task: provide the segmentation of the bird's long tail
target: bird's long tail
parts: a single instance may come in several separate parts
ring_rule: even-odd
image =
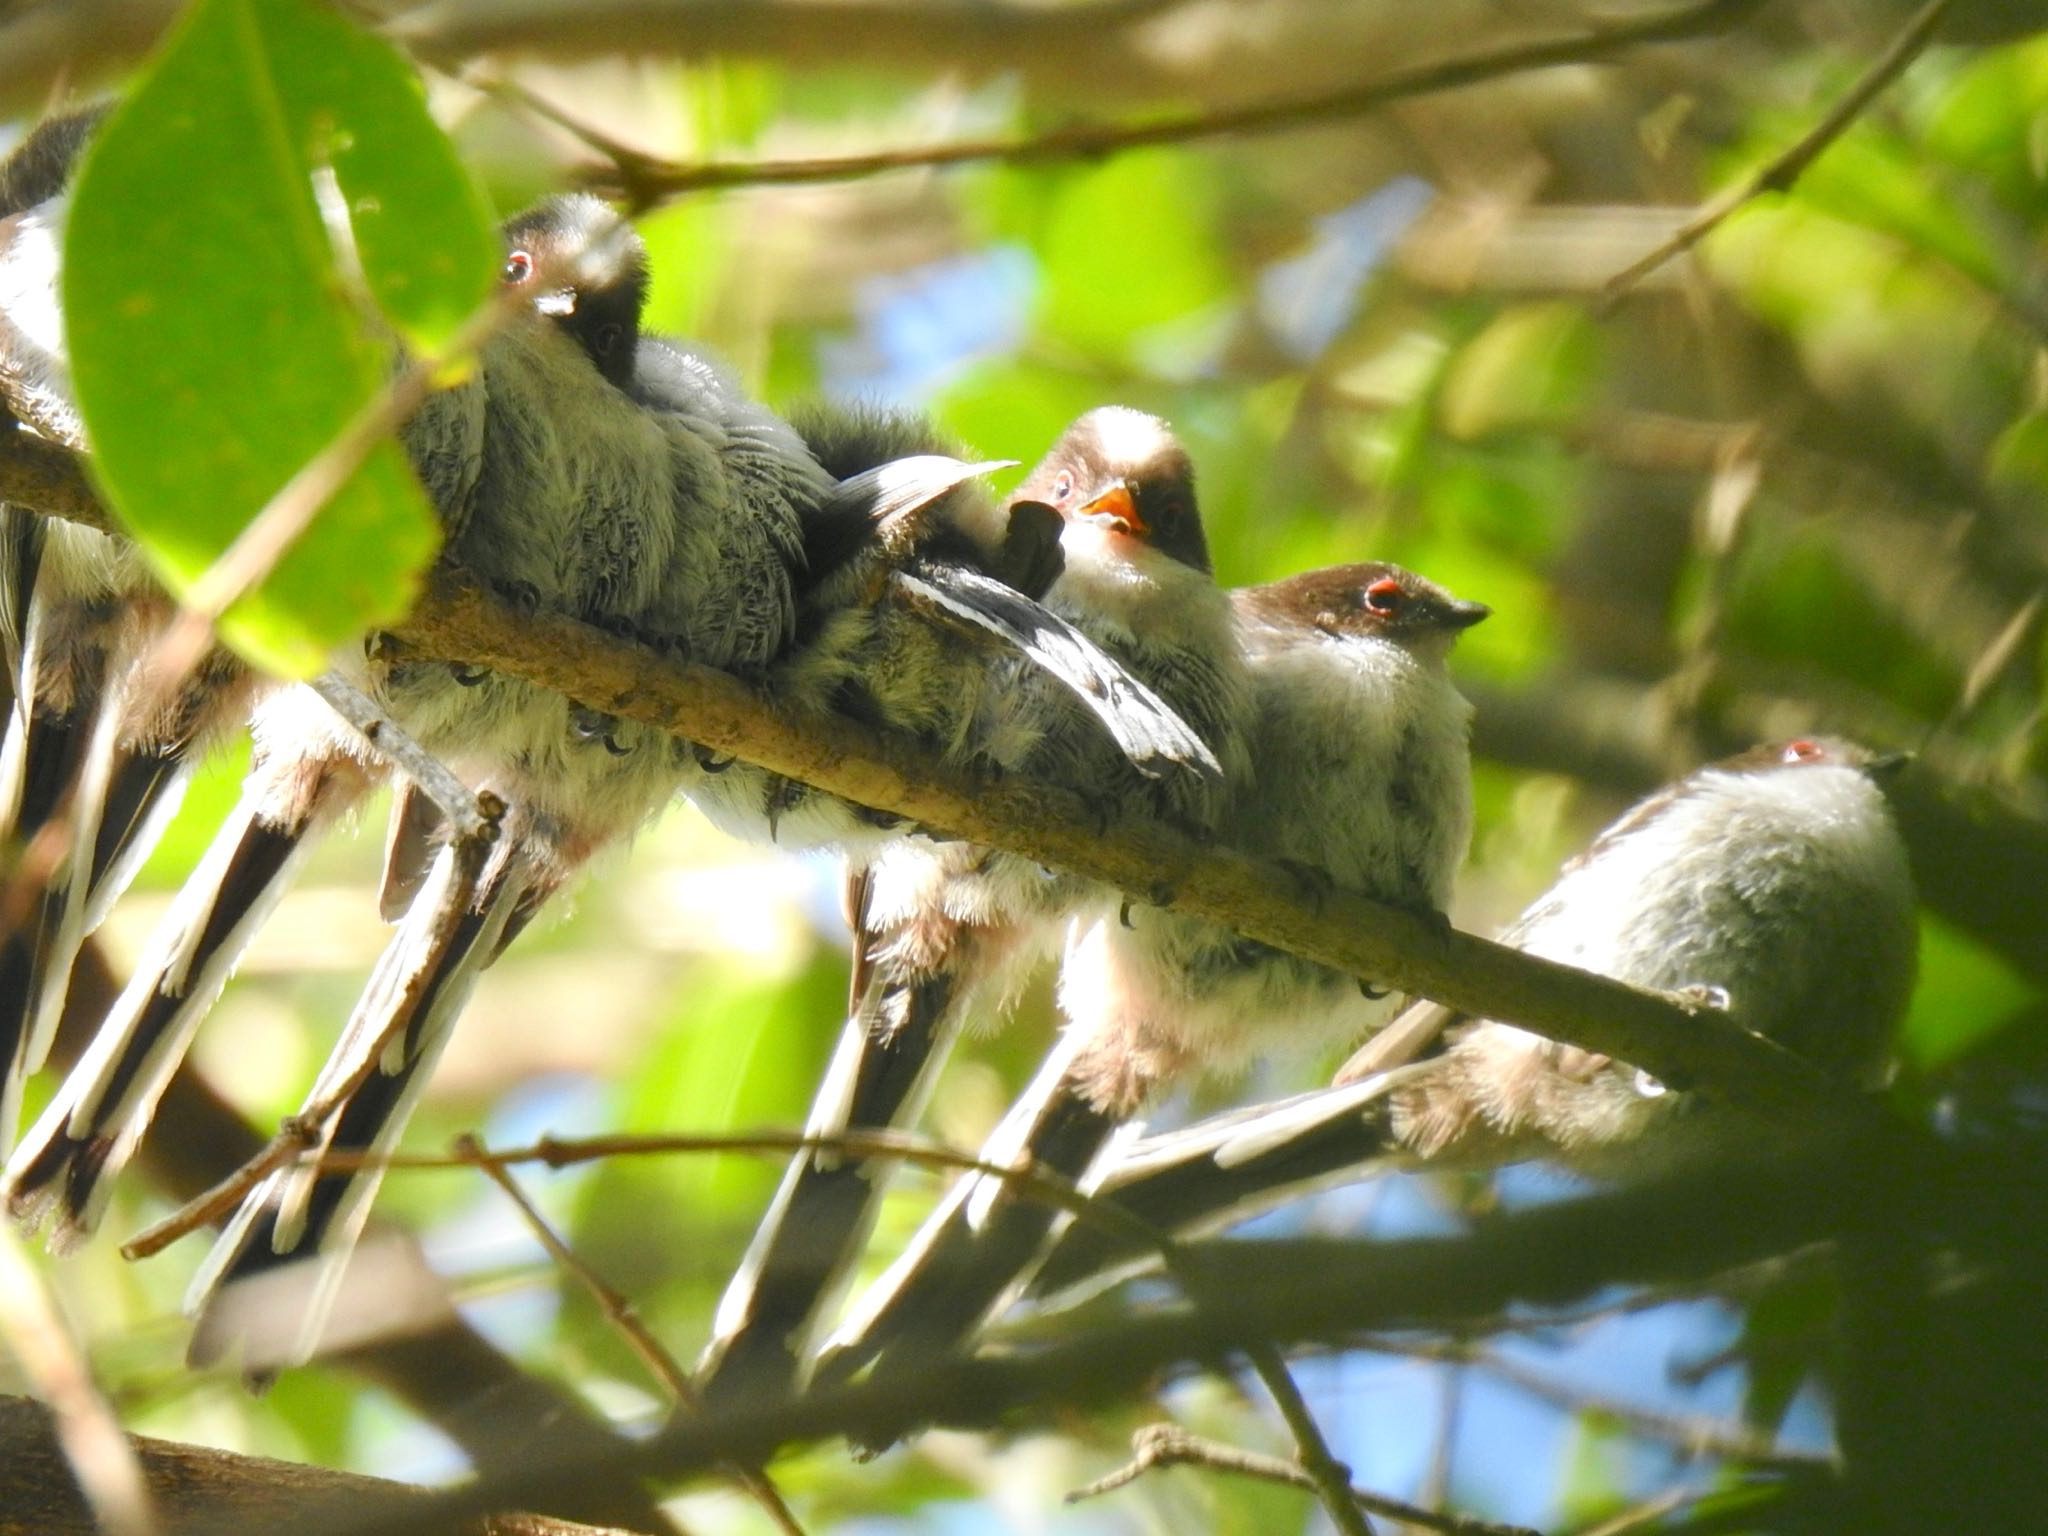
[[[479,878],[482,850],[465,842],[445,847],[404,921],[381,957],[345,1031],[298,1115],[311,1140],[312,1156],[267,1175],[243,1201],[195,1278],[186,1307],[197,1319],[188,1357],[198,1367],[237,1353],[244,1373],[257,1382],[310,1357],[332,1315],[348,1261],[383,1175],[378,1160],[397,1142],[479,976],[547,892],[529,879],[531,867],[514,847]],[[378,1308],[342,1319],[351,1336],[383,1321]],[[348,1167],[322,1168],[321,1161],[338,1157],[351,1159]]]
[[[1214,1116],[1181,1129],[1136,1140],[1109,1159],[1091,1186],[1091,1195],[1155,1231],[1183,1237],[1221,1230],[1322,1185],[1352,1181],[1397,1165],[1401,1152],[1390,1118],[1394,1093],[1407,1073],[1389,1073],[1343,1087],[1318,1090],[1275,1103]],[[1116,1224],[1075,1222],[1066,1229],[1030,1282],[1030,1295],[1043,1298],[1102,1277],[1114,1278],[1155,1261],[1159,1255],[1133,1229]]]
[[[797,1383],[816,1322],[841,1290],[873,1224],[891,1162],[846,1152],[806,1151],[791,1160],[775,1198],[717,1309],[714,1338],[699,1365],[699,1387],[708,1402],[786,1391]],[[964,1011],[956,976],[947,972],[891,981],[884,970],[849,1019],[807,1123],[808,1136],[827,1137],[907,1126],[917,1118],[959,1030]]]
[[[322,831],[363,797],[371,777],[358,761],[337,752],[324,762],[300,758],[259,762],[245,783],[243,796],[155,932],[133,977],[82,1058],[0,1175],[0,1189],[14,1218],[32,1225],[54,1212],[53,1248],[69,1249],[91,1232],[102,1214],[113,1179],[133,1153],[191,1040],[251,941],[289,886]]]
[[[44,955],[63,926],[72,896],[61,865],[25,882],[22,856],[60,814],[78,782],[93,735],[94,718],[104,691],[105,652],[82,642],[63,670],[61,693],[38,686],[45,667],[45,625],[37,609],[23,615],[13,701],[0,742],[0,849],[10,891],[20,902],[20,911],[0,915],[0,1149],[12,1144],[22,1082],[40,1061],[33,1036],[31,999],[39,989]]]
[[[995,1175],[976,1173],[960,1181],[894,1265],[877,1282],[822,1353],[815,1378],[820,1385],[841,1383],[873,1361],[877,1372],[911,1367],[971,1336],[1033,1266],[1061,1212],[1058,1206]],[[1120,1116],[1093,1106],[1077,1088],[1069,1070],[1080,1047],[1070,1032],[984,1147],[983,1160],[1006,1167],[1033,1168],[1078,1184],[1121,1123]]]
[[[180,805],[193,762],[184,744],[149,747],[121,746],[116,739],[114,711],[104,709],[80,776],[71,816],[70,853],[47,880],[36,919],[20,931],[20,988],[0,984],[0,1034],[22,1040],[17,1062],[23,1076],[40,1070],[47,1058],[80,949],[118,899]]]

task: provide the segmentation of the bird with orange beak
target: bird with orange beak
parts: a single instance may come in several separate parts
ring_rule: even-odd
[[[1133,409],[1106,406],[1077,419],[1013,494],[1012,507],[1035,503],[1059,513],[1062,570],[1041,600],[1156,692],[1207,745],[1222,773],[1144,776],[1106,740],[1068,688],[1020,658],[985,694],[977,735],[991,759],[1015,765],[1013,777],[1055,785],[1086,800],[1107,824],[1128,815],[1156,815],[1204,832],[1218,824],[1229,789],[1244,778],[1245,673],[1229,600],[1214,583],[1187,454],[1164,421]],[[980,845],[908,837],[888,847],[850,884],[856,967],[851,1014],[814,1104],[806,1133],[819,1138],[906,1124],[918,1115],[950,1046],[970,1020],[989,1025],[1005,1016],[1025,977],[1057,949],[1071,919],[1117,918],[1119,893]],[[799,1153],[722,1302],[699,1384],[711,1400],[787,1391],[802,1372],[815,1327],[871,1226],[887,1165],[841,1152]]]

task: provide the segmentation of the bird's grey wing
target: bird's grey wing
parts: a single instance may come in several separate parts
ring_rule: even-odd
[[[914,597],[1003,639],[1064,685],[1104,725],[1130,762],[1147,777],[1160,778],[1178,769],[1212,782],[1222,780],[1222,768],[1205,742],[1159,695],[1107,654],[1076,627],[1005,584],[963,567],[934,565],[921,573],[896,572],[894,580]]]

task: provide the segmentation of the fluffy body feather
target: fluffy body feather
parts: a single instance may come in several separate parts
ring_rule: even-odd
[[[1846,1086],[1871,1087],[1881,1078],[1890,1041],[1910,994],[1915,955],[1914,903],[1906,857],[1879,784],[1891,765],[1847,742],[1818,739],[1782,744],[1702,769],[1638,805],[1598,837],[1501,937],[1527,952],[1661,990],[1698,989],[1724,1000],[1734,1019],[1801,1053]],[[1218,1119],[1137,1144],[1105,1173],[1100,1190],[1143,1219],[1176,1231],[1215,1230],[1316,1186],[1404,1166],[1482,1166],[1542,1156],[1603,1179],[1637,1178],[1713,1156],[1768,1154],[1812,1129],[1671,1091],[1631,1066],[1494,1021],[1476,1021],[1424,1002],[1365,1045],[1330,1090]],[[1131,1255],[1098,1233],[1073,1228],[1038,1278],[1040,1291],[1056,1290]]]

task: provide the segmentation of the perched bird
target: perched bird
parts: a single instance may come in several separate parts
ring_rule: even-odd
[[[1917,939],[1908,860],[1881,787],[1902,762],[1836,739],[1809,738],[1764,747],[1697,771],[1638,804],[1599,836],[1501,937],[1516,949],[1653,989],[1699,992],[1724,1004],[1732,1020],[1799,1053],[1846,1087],[1876,1086],[1912,987]],[[1136,1143],[1106,1172],[1098,1191],[1141,1220],[1172,1230],[1215,1230],[1315,1183],[1348,1181],[1391,1166],[1467,1167],[1544,1157],[1602,1179],[1639,1178],[1711,1156],[1771,1151],[1812,1129],[1664,1085],[1628,1064],[1494,1021],[1475,1021],[1433,1003],[1420,1003],[1367,1043],[1338,1076],[1340,1086]],[[1073,1226],[1037,1279],[1040,1293],[1063,1287],[1131,1254],[1115,1237]]]
[[[569,269],[568,284],[533,293],[529,316],[503,328],[486,344],[475,376],[431,397],[400,433],[458,561],[500,560],[521,552],[526,567],[485,564],[486,574],[523,583],[530,568],[544,569],[572,498],[585,497],[605,517],[630,469],[639,469],[638,494],[659,500],[672,453],[665,432],[627,405],[615,385],[635,344],[645,266],[636,242],[596,200],[557,200],[508,223],[506,283],[527,286],[547,255]],[[253,711],[255,755],[240,801],[153,936],[140,965],[77,1067],[9,1162],[0,1186],[15,1217],[31,1223],[56,1207],[55,1247],[75,1245],[98,1221],[113,1175],[127,1161],[191,1038],[253,936],[320,836],[386,777],[386,760],[309,689],[296,687],[271,692]],[[444,664],[392,664],[355,655],[337,667],[429,750],[487,745],[517,713],[510,687]],[[605,236],[594,252],[580,253],[577,243]],[[524,543],[511,531],[524,524],[535,530]],[[578,433],[573,410],[592,419]]]
[[[550,269],[573,273],[568,289],[538,293],[534,308],[556,324],[507,326],[484,357],[487,400],[478,476],[465,521],[451,533],[448,558],[518,601],[670,645],[701,663],[758,669],[787,645],[794,614],[789,581],[803,502],[828,496],[833,486],[789,428],[636,329],[646,270],[638,242],[599,201],[554,198],[508,225],[507,281],[521,284]],[[652,725],[593,718],[570,699],[504,674],[407,661],[374,676],[373,697],[474,790],[493,794],[507,806],[499,837],[473,872],[457,842],[434,850],[411,903],[307,1103],[321,1110],[317,1151],[376,1153],[397,1138],[480,973],[590,859],[627,839],[670,800],[693,767],[686,746]],[[308,1354],[379,1179],[376,1170],[326,1173],[305,1166],[281,1171],[255,1190],[230,1222],[195,1282],[193,1359],[206,1362],[241,1344],[244,1368],[257,1372]],[[315,1255],[289,1284],[309,1288],[284,1305],[263,1277]],[[595,312],[583,286],[596,271],[607,308]]]
[[[174,606],[128,541],[74,524],[51,522],[18,508],[0,508],[0,617],[16,699],[0,750],[0,822],[9,838],[25,846],[69,807],[64,850],[21,923],[0,942],[0,1148],[10,1144],[20,1083],[47,1055],[78,949],[125,887],[180,799],[188,768],[211,742],[244,720],[258,684],[241,662],[217,647],[167,696],[134,681],[133,667]],[[23,420],[41,435],[74,450],[86,445],[71,393],[58,284],[72,173],[106,109],[94,108],[50,119],[28,135],[0,167],[0,366]]]
[[[799,436],[694,351],[638,333],[639,249],[593,199],[555,199],[509,226],[508,282],[572,262],[573,291],[540,294],[533,307],[558,323],[506,333],[528,360],[522,367],[487,356],[482,467],[468,521],[450,540],[450,558],[506,592],[772,684],[779,659],[805,653],[798,619],[817,610],[818,592],[802,573],[807,537],[846,520],[865,530],[854,546],[884,545],[900,524],[937,530],[910,543],[946,543],[948,498],[978,467],[930,454],[835,481]],[[321,1152],[375,1154],[395,1142],[480,973],[584,863],[629,836],[679,791],[713,776],[697,749],[657,728],[610,717],[504,674],[404,662],[371,676],[379,703],[472,786],[507,805],[500,837],[476,871],[464,862],[476,849],[436,841],[402,805],[385,888],[406,913],[302,1113],[319,1122]],[[206,1360],[240,1343],[245,1368],[259,1372],[309,1353],[379,1178],[374,1168],[325,1173],[302,1167],[278,1174],[245,1202],[195,1284],[194,1358]],[[317,1255],[301,1302],[278,1303],[268,1280],[304,1255]],[[953,570],[906,558],[907,566],[944,581]],[[948,609],[978,608],[955,592]]]
[[[1248,664],[1247,767],[1221,829],[1226,840],[1291,862],[1313,886],[1331,881],[1416,910],[1441,915],[1469,841],[1472,817],[1468,741],[1469,711],[1445,665],[1456,638],[1490,611],[1393,564],[1338,566],[1231,593],[1236,629]],[[1170,909],[1099,916],[1068,942],[1058,992],[1067,1027],[1041,1071],[982,1151],[988,1162],[1042,1167],[1080,1183],[1114,1133],[1162,1090],[1204,1076],[1228,1076],[1277,1049],[1301,1052],[1357,1038],[1391,1011],[1385,992]],[[900,1349],[900,1364],[971,1334],[1036,1257],[1059,1212],[995,1178],[965,1178],[835,1338],[830,1367],[836,1377]]]
[[[792,414],[792,422],[822,466],[845,487],[867,487],[865,495],[836,497],[803,518],[793,645],[761,677],[762,690],[792,713],[831,711],[917,738],[939,765],[1002,774],[1016,770],[1030,744],[1011,731],[991,741],[983,700],[1022,666],[1041,673],[1095,718],[1104,736],[1141,774],[1215,776],[1220,770],[1208,748],[1168,705],[1063,617],[1037,603],[1062,569],[1059,513],[1035,501],[993,505],[978,485],[979,474],[1001,464],[965,464],[929,421],[914,412],[816,404]],[[720,762],[685,790],[710,821],[736,836],[794,849],[837,848],[861,865],[899,828],[896,819],[744,763]]]
[[[975,733],[981,750],[1012,772],[1075,790],[1107,819],[1148,812],[1207,829],[1220,813],[1224,776],[1239,772],[1244,714],[1242,668],[1226,600],[1213,582],[1187,454],[1162,421],[1134,410],[1106,406],[1076,421],[1013,493],[1012,508],[1042,505],[1059,512],[1062,567],[1043,602],[1109,652],[1192,727],[1223,774],[1178,773],[1147,779],[1124,754],[1107,751],[1094,722],[1046,671],[1014,661],[985,688]],[[855,931],[854,1007],[812,1109],[807,1132],[821,1137],[904,1124],[916,1116],[954,1039],[967,1021],[1000,1019],[1029,969],[1051,953],[1071,916],[1117,909],[1114,893],[979,845],[911,837],[889,844],[851,882],[848,905]],[[700,1387],[711,1401],[783,1390],[799,1375],[813,1329],[860,1247],[888,1168],[879,1161],[821,1151],[796,1157],[723,1299],[700,1371]]]

